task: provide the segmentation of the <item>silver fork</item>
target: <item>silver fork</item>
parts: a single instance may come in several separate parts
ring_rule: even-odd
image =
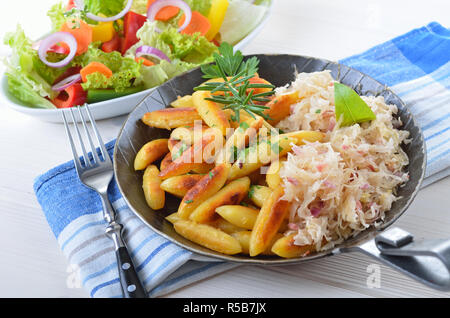
[[[98,143],[100,147],[101,157],[99,156],[95,147],[84,116],[81,107],[76,107],[90,147],[91,148],[92,158],[89,157],[86,151],[86,147],[77,124],[73,108],[70,108],[70,113],[81,148],[83,155],[80,159],[69,128],[69,126],[64,109],[62,115],[72,151],[76,170],[82,184],[95,191],[99,194],[103,207],[103,216],[108,225],[106,229],[106,234],[114,243],[119,273],[123,296],[127,298],[139,298],[148,297],[145,289],[140,281],[122,236],[123,225],[118,223],[116,217],[116,213],[108,198],[107,190],[113,176],[113,164],[99,133],[92,115],[87,104],[83,107],[85,109]]]

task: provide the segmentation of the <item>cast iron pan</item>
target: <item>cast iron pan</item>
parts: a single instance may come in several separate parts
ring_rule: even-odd
[[[263,256],[253,257],[238,255],[229,256],[202,247],[178,235],[164,217],[178,210],[179,199],[167,194],[166,206],[163,210],[153,211],[146,203],[142,189],[142,172],[134,171],[133,164],[136,153],[144,144],[153,139],[166,138],[170,135],[167,130],[152,128],[142,123],[141,118],[145,113],[166,107],[179,96],[193,93],[193,89],[204,81],[200,69],[194,69],[167,82],[156,89],[139,104],[129,116],[122,128],[117,140],[114,155],[115,176],[120,190],[129,206],[139,218],[153,230],[181,247],[211,259],[250,264],[269,265],[294,264],[344,252],[358,251],[366,253],[432,287],[443,290],[450,290],[450,240],[415,241],[409,233],[397,228],[389,228],[406,210],[419,190],[425,172],[426,156],[424,139],[421,131],[414,118],[400,98],[384,85],[358,71],[331,61],[309,57],[289,55],[254,55],[260,60],[259,73],[262,78],[266,79],[276,86],[283,86],[293,81],[295,77],[295,72],[311,72],[329,70],[334,78],[356,90],[361,95],[383,96],[387,103],[398,105],[398,114],[403,124],[402,128],[410,132],[411,142],[403,147],[410,160],[408,168],[410,180],[398,190],[399,200],[395,201],[380,227],[371,227],[330,250],[309,255],[301,258],[289,259]]]

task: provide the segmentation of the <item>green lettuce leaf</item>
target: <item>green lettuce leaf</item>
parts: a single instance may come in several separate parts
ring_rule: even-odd
[[[166,54],[171,59],[178,59],[182,61],[194,64],[201,64],[211,62],[213,53],[218,51],[217,47],[203,36],[199,34],[189,35],[179,33],[176,28],[169,26],[165,26],[158,22],[146,22],[141,29],[137,32],[137,36],[140,41],[128,50],[127,55],[134,56],[136,49],[142,45],[146,45],[157,48]],[[161,32],[156,32],[156,28],[160,28]]]
[[[169,77],[165,70],[163,66],[164,62],[149,67],[143,66],[142,65],[141,76],[139,79],[139,83],[142,83],[146,89],[152,88],[160,85],[167,81]],[[169,63],[166,60],[165,63]]]
[[[206,16],[208,15],[211,6],[212,0],[185,0],[185,1],[190,7],[192,11],[197,11]],[[148,0],[134,0],[132,5],[131,10],[137,13],[144,15],[147,13],[147,6]]]
[[[56,107],[48,100],[42,97],[40,94],[41,87],[33,81],[29,81],[28,78],[19,72],[13,72],[6,73],[8,80],[8,91],[16,98],[21,101],[26,103],[30,107],[51,109]]]
[[[137,83],[137,84],[141,83],[147,89],[157,86],[161,85],[169,79],[181,74],[191,69],[196,67],[196,65],[178,60],[173,60],[170,62],[163,60],[159,63],[149,67],[145,66],[142,66],[141,73],[141,77]]]
[[[213,62],[213,53],[218,51],[217,47],[199,34],[193,36],[179,33],[176,28],[157,22],[146,22],[141,29],[137,32],[137,37],[141,40],[129,49],[125,55],[133,59],[137,48],[143,45],[147,45],[158,49],[163,52],[170,58],[171,62],[163,60],[157,64],[149,67],[145,66],[141,66],[141,77],[136,82],[142,83],[147,89],[161,84],[171,78],[203,64]],[[156,26],[162,31],[160,32],[155,32]]]
[[[111,88],[115,89],[115,91],[120,92],[129,87],[135,86],[135,79],[140,77],[141,63],[137,63],[134,59],[127,57],[123,57],[119,52],[115,51],[108,53],[104,52],[93,45],[91,45],[88,50],[77,63],[78,63],[83,67],[94,61],[102,63],[108,67],[114,74],[109,78],[107,78],[102,74],[98,73],[94,73],[87,76],[87,82],[82,84],[83,89],[88,90],[88,89]]]
[[[58,68],[54,68],[50,67],[43,63],[37,54],[33,54],[33,65],[34,69],[46,82],[50,84],[54,84],[57,79],[68,69],[72,66],[76,60],[74,60],[68,65],[64,67]],[[61,55],[54,53],[47,53],[47,60],[52,62],[56,62],[61,60]]]
[[[134,0],[131,9],[131,11],[142,15],[146,15],[147,11],[147,6],[148,0]]]
[[[203,36],[199,34],[189,35],[179,33],[176,28],[171,27],[166,29],[159,35],[159,39],[171,48],[171,53],[173,57],[194,64],[202,64],[210,58],[214,52],[217,52],[217,47]]]
[[[51,89],[51,85],[46,79],[56,78],[59,75],[54,71],[50,71],[44,72],[44,68],[49,68],[40,61],[36,50],[32,49],[32,44],[31,40],[27,38],[22,28],[17,26],[16,32],[7,33],[4,40],[5,44],[12,48],[12,54],[9,58],[4,60],[6,67],[6,75],[8,78],[8,88],[10,93],[20,100],[28,104],[32,107],[49,108],[55,108],[46,98],[54,98],[57,94]]]
[[[125,1],[123,0],[107,0],[109,1],[101,0],[85,0],[84,2],[88,12],[89,12],[96,15],[100,14],[104,14],[106,16],[113,16],[121,12],[125,5]]]
[[[156,31],[157,27],[158,29],[164,28],[163,24],[159,22],[147,22],[137,31],[136,36],[141,40],[134,45],[126,52],[126,56],[134,57],[135,55],[136,49],[143,45],[147,45],[156,48],[160,50],[164,53],[170,58],[172,57],[171,47],[161,39],[160,33]]]
[[[221,40],[229,43],[233,45],[237,44],[241,40],[245,37],[260,24],[268,9],[267,5],[259,5],[243,0],[230,0],[228,8],[222,25],[219,31],[221,35]]]
[[[56,32],[60,30],[62,25],[66,22],[66,17],[64,16],[65,10],[65,6],[62,1],[50,7],[52,8],[47,12],[47,16],[50,18],[52,27],[52,31]]]
[[[202,15],[207,16],[210,10],[211,6],[212,0],[185,0],[185,1],[190,7],[192,11],[197,11],[201,13]]]

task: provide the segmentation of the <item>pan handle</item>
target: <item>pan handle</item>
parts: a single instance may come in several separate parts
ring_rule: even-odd
[[[375,258],[385,264],[413,278],[418,281],[435,289],[446,291],[450,291],[450,239],[415,240],[411,234],[399,228],[395,227],[385,231],[377,236],[373,239],[359,246],[351,248],[346,251],[360,251]]]

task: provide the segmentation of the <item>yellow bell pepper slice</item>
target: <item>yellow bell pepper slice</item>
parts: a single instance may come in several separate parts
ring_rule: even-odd
[[[115,34],[115,31],[112,20],[111,22],[101,22],[97,25],[92,27],[93,31],[92,41],[95,42],[99,41],[103,43],[109,41],[113,38]]]
[[[207,17],[211,25],[210,29],[205,36],[209,41],[213,40],[219,31],[222,25],[226,13],[228,8],[229,2],[228,0],[212,0],[211,7],[209,12],[208,17]]]

